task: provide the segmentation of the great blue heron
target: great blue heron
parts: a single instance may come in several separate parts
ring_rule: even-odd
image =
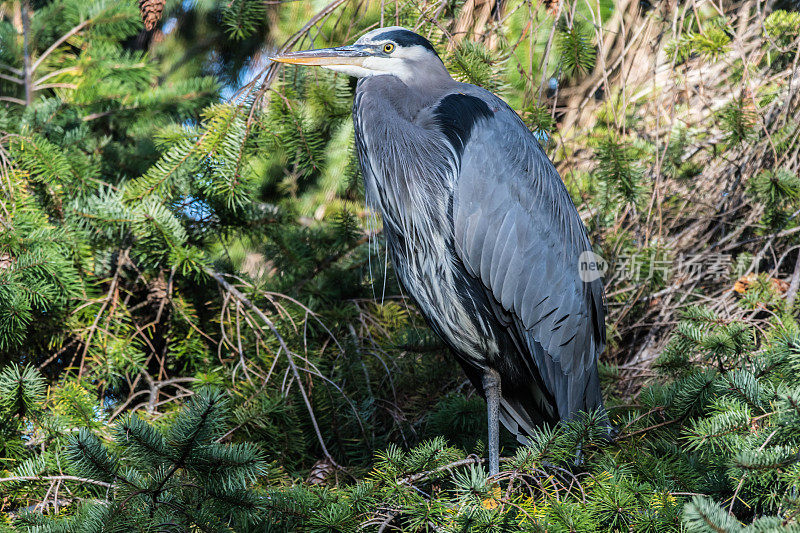
[[[584,226],[557,171],[531,132],[504,101],[483,88],[453,80],[429,40],[400,26],[372,30],[350,46],[287,53],[271,59],[278,62],[319,66],[359,78],[353,109],[356,142],[368,203],[382,215],[385,237],[394,268],[404,289],[414,298],[431,327],[452,349],[473,385],[486,398],[488,414],[489,469],[491,476],[499,472],[499,420],[524,443],[537,425],[571,418],[578,412],[603,408],[596,361],[605,344],[604,305],[602,281],[581,276],[579,262],[590,256],[591,246]]]

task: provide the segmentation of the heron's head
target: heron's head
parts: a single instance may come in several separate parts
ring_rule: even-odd
[[[450,77],[432,45],[427,39],[407,29],[396,26],[373,30],[360,38],[353,45],[347,46],[287,53],[270,58],[274,61],[293,64],[317,66],[361,78],[379,75],[395,75],[405,83],[444,76]]]

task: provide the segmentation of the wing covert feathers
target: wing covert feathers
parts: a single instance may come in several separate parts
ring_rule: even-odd
[[[468,273],[480,280],[505,313],[513,318],[515,333],[547,392],[555,400],[558,418],[569,418],[579,411],[588,411],[602,406],[596,363],[605,343],[603,295],[601,281],[583,282],[579,275],[579,255],[591,248],[585,229],[564,185],[552,164],[536,140],[512,110],[491,94],[476,88],[473,94],[452,94],[442,100],[447,103],[438,110],[441,127],[461,157],[460,172],[454,184],[453,219],[456,252]],[[531,425],[541,422],[531,406],[542,401],[532,392],[511,391],[507,398],[504,390],[503,418],[507,427],[527,432]],[[448,117],[453,113],[461,113],[458,118]]]

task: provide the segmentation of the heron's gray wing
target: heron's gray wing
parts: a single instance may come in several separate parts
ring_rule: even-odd
[[[605,343],[604,307],[601,281],[583,282],[579,275],[579,257],[591,248],[585,228],[556,170],[534,137],[512,110],[502,100],[476,89],[472,94],[453,94],[442,100],[438,109],[442,130],[461,157],[460,172],[455,182],[452,211],[456,251],[469,274],[479,279],[504,311],[512,316],[517,335],[524,342],[542,381],[555,400],[560,418],[568,418],[580,410],[590,410],[602,405],[596,363]]]

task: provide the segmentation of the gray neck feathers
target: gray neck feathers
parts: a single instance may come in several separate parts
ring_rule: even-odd
[[[390,108],[405,120],[413,122],[419,116],[420,112],[432,106],[458,85],[442,67],[445,76],[433,76],[428,73],[412,80],[404,82],[392,75],[381,75],[360,79],[357,86],[357,93],[368,94],[373,102],[381,101],[381,105]]]
[[[453,152],[437,126],[432,107],[457,84],[450,78],[437,80],[422,90],[415,86],[410,87],[394,76],[383,75],[361,79],[358,84],[355,106],[356,133],[360,147],[368,203],[382,213],[385,225],[399,235],[404,236],[406,253],[418,246],[434,245],[426,242],[424,236],[445,234],[449,196],[458,163]]]

